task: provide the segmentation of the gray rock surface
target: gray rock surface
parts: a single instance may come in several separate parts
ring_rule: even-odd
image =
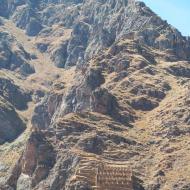
[[[8,101],[13,105],[14,105],[16,109],[21,110],[23,110],[27,108],[27,104],[30,100],[31,102],[31,96],[29,92],[27,92],[19,87],[20,86],[15,85],[10,79],[2,78],[0,76],[0,96],[7,100]]]
[[[31,74],[35,72],[31,65],[28,62],[29,59],[30,61],[30,54],[25,51],[22,45],[18,43],[12,35],[5,31],[6,32],[0,32],[0,59],[1,65],[0,63],[0,68],[11,70],[17,70],[23,74],[23,75],[27,75]]]
[[[20,128],[23,124],[17,112],[27,117],[32,125],[32,130],[28,132],[27,142],[25,148],[14,166],[8,176],[3,190],[14,189],[45,190],[87,190],[94,186],[97,168],[102,165],[111,165],[113,184],[118,185],[116,181],[118,172],[112,172],[128,168],[127,173],[133,173],[128,179],[132,182],[131,190],[180,189],[189,189],[189,160],[190,149],[189,136],[190,130],[189,101],[189,59],[190,41],[181,35],[181,33],[159,17],[141,2],[130,0],[44,0],[2,1],[4,9],[0,14],[9,19],[31,36],[27,45],[34,42],[40,53],[36,49],[37,56],[32,58],[14,38],[6,32],[0,33],[1,52],[0,57],[1,69],[6,69],[7,73],[24,72],[29,74],[35,71],[28,65],[28,59],[35,63],[35,68],[39,69],[33,76],[25,76],[26,82],[19,78],[14,79],[21,81],[33,92],[33,101],[27,110],[23,111],[27,106],[30,94],[24,91],[11,81],[4,79],[0,80],[0,91],[3,103],[0,107],[3,126],[0,125],[0,135],[8,129],[11,132],[0,137],[2,143],[14,140],[24,129]],[[56,67],[49,64],[48,56]],[[14,99],[12,94],[13,89]]]
[[[16,112],[16,111],[12,105],[4,99],[0,97],[0,144],[2,144],[6,142],[10,142],[17,138],[25,129],[25,124],[22,120],[18,115]]]
[[[34,18],[30,18],[29,22],[26,26],[26,34],[30,36],[35,36],[42,30],[42,26],[40,22],[39,20],[38,22],[38,20]]]
[[[140,43],[153,47],[160,50],[169,50],[179,58],[184,59],[189,59],[190,42],[185,38],[181,34],[178,30],[171,26],[165,21],[164,21],[141,2],[135,2],[132,0],[120,0],[115,3],[115,0],[101,1],[85,1],[81,0],[77,1],[68,1],[64,0],[60,1],[45,1],[41,0],[37,2],[28,1],[14,2],[8,1],[6,2],[2,1],[2,6],[4,9],[2,12],[2,16],[10,16],[17,26],[26,29],[26,33],[29,35],[35,36],[41,31],[42,27],[50,27],[55,24],[59,23],[68,28],[73,28],[72,35],[68,43],[67,52],[64,47],[62,58],[60,58],[61,53],[57,53],[53,55],[53,60],[57,60],[55,64],[59,67],[70,66],[76,65],[79,60],[87,60],[95,55],[104,48],[109,47],[115,42],[124,37],[127,38],[136,40]],[[62,46],[66,46],[64,42]]]

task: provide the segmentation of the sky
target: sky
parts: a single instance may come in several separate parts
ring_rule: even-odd
[[[167,20],[169,24],[170,24],[177,28],[182,34],[186,36],[190,36],[190,0],[140,0],[144,2],[145,2],[147,6],[151,8],[151,9],[165,20]]]

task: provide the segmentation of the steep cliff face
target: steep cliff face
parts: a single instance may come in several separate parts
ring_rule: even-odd
[[[154,190],[163,189],[187,190],[189,186],[189,149],[190,144],[188,138],[190,131],[189,101],[190,69],[190,42],[177,30],[164,21],[149,9],[144,3],[131,0],[116,0],[86,1],[80,0],[66,1],[45,0],[35,1],[0,1],[0,9],[2,27],[10,32],[0,34],[0,43],[4,44],[0,53],[0,62],[2,73],[10,77],[0,80],[0,95],[3,101],[7,101],[7,105],[0,106],[6,115],[9,131],[6,131],[5,125],[0,126],[4,135],[0,135],[1,150],[2,154],[0,162],[0,189],[7,190],[11,189],[22,190],[76,190],[105,189],[106,183],[113,184],[114,189]],[[17,159],[8,164],[4,158],[9,157],[13,151],[17,153]],[[14,126],[9,111],[11,111],[20,123]],[[29,72],[21,73],[23,65],[28,65]],[[11,61],[8,51],[16,57]],[[14,89],[14,99],[11,91],[8,86]],[[27,130],[23,132],[26,124]],[[22,146],[18,149],[19,142]]]
[[[30,54],[27,53],[21,45],[17,43],[13,36],[11,36],[8,32],[0,31],[0,50],[1,52],[0,57],[0,61],[1,63],[0,68],[3,69],[16,70],[22,74],[25,75],[31,74],[35,72],[34,69],[27,61],[31,59]]]
[[[26,34],[34,36],[42,32],[48,32],[47,28],[49,28],[55,24],[59,24],[67,28],[74,28],[70,40],[65,44],[61,43],[57,48],[62,47],[61,52],[63,52],[56,56],[60,56],[60,62],[58,65],[61,67],[66,67],[81,64],[91,58],[103,49],[109,47],[115,42],[124,37],[136,40],[140,43],[147,45],[160,50],[167,50],[169,51],[179,58],[184,59],[188,59],[189,55],[188,53],[190,44],[177,30],[169,25],[155,14],[143,3],[133,1],[121,0],[119,1],[111,0],[109,1],[36,1],[25,1],[17,3],[18,2],[2,2],[3,5],[8,4],[5,10],[18,27],[26,29]]]

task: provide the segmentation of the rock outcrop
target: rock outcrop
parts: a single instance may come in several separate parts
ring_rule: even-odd
[[[1,32],[0,30],[0,63],[1,61],[0,68],[2,69],[17,70],[24,75],[26,75],[31,74],[35,72],[33,67],[28,62],[31,58],[29,53],[27,53],[24,49],[14,38],[14,37],[7,32]]]
[[[190,145],[189,141],[190,125],[189,107],[190,49],[190,41],[177,30],[150,10],[144,3],[131,0],[71,0],[24,0],[20,1],[2,0],[0,4],[0,12],[2,27],[6,31],[0,31],[0,84],[0,150],[3,156],[0,155],[0,189],[7,190],[75,190],[98,189],[100,175],[116,187],[120,188],[123,183],[131,190],[159,190],[172,189],[180,190],[189,188],[189,163]],[[16,161],[10,163],[11,155],[16,152]],[[108,164],[111,173],[109,176],[104,170]],[[1,165],[9,167],[9,171],[1,168]],[[118,187],[118,180],[123,182]],[[100,180],[102,185],[107,184]]]
[[[9,180],[9,182],[13,188],[19,189],[32,188],[36,186],[39,182],[47,177],[50,170],[53,166],[55,162],[55,157],[56,157],[55,153],[53,149],[46,140],[43,136],[42,134],[36,133],[35,132],[31,134],[31,135],[26,146],[25,152],[23,155],[22,159],[19,160],[17,164],[13,170],[13,174],[11,176]],[[33,176],[32,178],[30,177]],[[18,179],[18,184],[17,182]]]
[[[6,142],[10,142],[14,140],[25,130],[26,126],[23,120],[21,119],[12,105],[4,99],[0,97],[0,144],[2,144]]]
[[[178,31],[151,11],[143,2],[136,2],[133,0],[121,0],[117,2],[114,0],[93,2],[93,0],[89,1],[76,1],[72,2],[64,1],[43,1],[41,0],[37,2],[23,1],[19,3],[10,1],[6,2],[2,2],[4,9],[2,16],[8,15],[15,22],[17,26],[26,29],[26,33],[33,36],[37,35],[44,27],[46,28],[55,24],[59,23],[69,28],[74,28],[65,53],[63,50],[64,58],[62,58],[62,63],[55,64],[59,66],[66,67],[75,65],[79,62],[88,60],[105,48],[110,46],[119,39],[126,38],[137,40],[139,44],[145,44],[159,50],[167,50],[175,57],[171,59],[189,59],[190,42]],[[53,57],[54,60],[60,60],[60,58]],[[61,46],[65,46],[65,42]]]
[[[14,106],[15,106],[15,108],[19,110],[23,110],[27,108],[27,104],[30,100],[31,102],[31,96],[29,92],[27,92],[19,87],[20,86],[15,85],[14,82],[9,79],[3,78],[0,77],[0,96],[2,97],[9,102]]]

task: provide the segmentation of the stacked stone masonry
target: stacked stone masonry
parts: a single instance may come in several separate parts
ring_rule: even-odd
[[[114,165],[106,163],[96,163],[90,164],[86,161],[82,161],[80,164],[78,171],[76,173],[76,180],[84,180],[90,184],[93,190],[131,190],[133,189],[132,174],[131,170],[125,165]]]

